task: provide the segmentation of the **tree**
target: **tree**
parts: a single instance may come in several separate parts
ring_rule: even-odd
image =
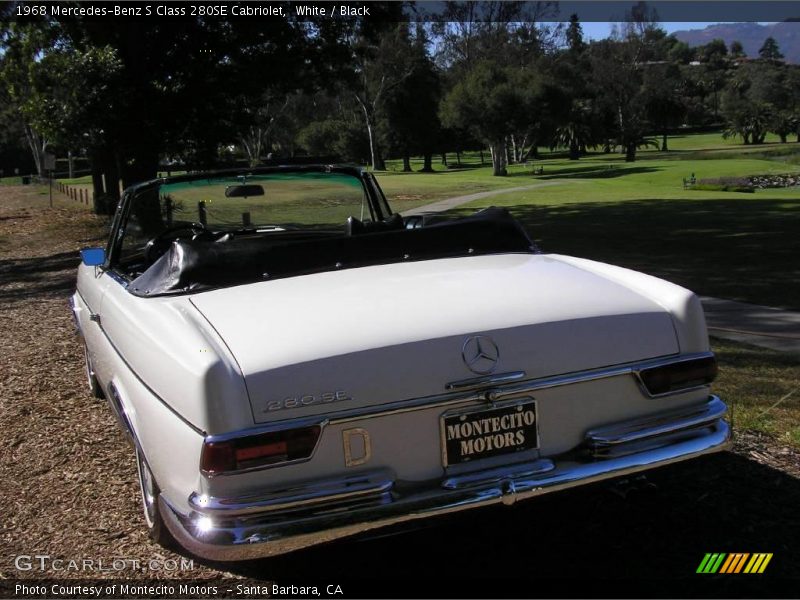
[[[730,50],[730,54],[731,58],[737,59],[738,58],[742,58],[746,56],[742,43],[737,40],[731,41]]]
[[[604,40],[598,43],[592,44],[591,59],[593,79],[597,89],[604,89],[605,93],[600,98],[605,111],[614,115],[615,128],[614,135],[618,144],[624,149],[626,163],[635,161],[636,147],[644,134],[645,124],[644,102],[641,93],[641,71],[639,67],[641,54],[637,48],[639,41],[630,38],[622,40]]]
[[[780,110],[788,105],[789,99],[783,83],[783,68],[773,64],[763,64],[747,63],[740,66],[723,96],[723,113],[726,119],[725,137],[741,136],[744,144],[762,144],[768,131],[776,125],[776,117],[780,116]]]
[[[678,126],[686,113],[686,111],[681,92],[682,85],[679,67],[674,64],[657,64],[649,66],[644,73],[642,91],[648,120],[654,125],[655,130],[662,134],[661,151],[668,152],[668,130]]]
[[[590,106],[587,101],[573,99],[570,104],[570,109],[567,115],[555,129],[554,144],[569,148],[569,160],[579,160],[582,150],[593,143],[591,122],[592,118]]]
[[[668,52],[668,58],[671,62],[680,64],[687,65],[695,59],[696,54],[695,49],[691,48],[686,42],[676,40]]]
[[[780,60],[784,58],[783,54],[780,52],[778,44],[774,38],[770,36],[765,41],[761,48],[759,50],[759,54],[760,58],[768,60]]]
[[[571,14],[566,33],[567,46],[570,52],[577,54],[582,53],[586,47],[583,37],[583,31],[577,14]]]
[[[423,170],[432,171],[431,158],[439,140],[441,126],[438,116],[438,107],[441,96],[441,83],[438,71],[427,52],[427,36],[423,26],[418,26],[412,39],[410,32],[406,30],[397,41],[408,64],[409,74],[398,88],[386,98],[386,114],[387,138],[391,148],[403,158],[403,171],[411,171],[410,158],[411,154],[421,154],[426,158]]]
[[[279,19],[262,22],[250,20],[224,21],[198,18],[160,23],[133,21],[124,27],[109,27],[103,22],[90,19],[73,19],[65,22],[33,21],[24,25],[15,22],[1,28],[3,80],[11,88],[14,102],[21,107],[27,103],[28,134],[39,155],[48,141],[42,137],[46,130],[73,149],[78,143],[91,159],[96,198],[107,195],[112,205],[119,194],[119,181],[125,186],[156,176],[160,155],[179,156],[194,168],[207,168],[217,163],[220,149],[237,141],[250,148],[250,160],[256,163],[288,96],[298,89],[311,89],[341,78],[351,65],[347,34],[354,26],[349,21],[325,19],[311,20]],[[46,114],[46,107],[53,108],[54,114]]]
[[[443,125],[453,127],[465,127],[490,147],[494,176],[503,176],[507,174],[507,137],[515,130],[524,128],[532,107],[533,97],[539,89],[538,83],[530,71],[502,65],[493,60],[485,59],[479,63],[461,80],[453,87],[443,100],[441,114]]]
[[[44,176],[43,157],[50,144],[50,140],[31,121],[24,108],[32,94],[32,74],[38,59],[51,42],[54,35],[53,28],[48,24],[8,22],[0,28],[0,40],[4,51],[0,55],[0,79],[7,104],[16,115],[20,122],[39,177]]]

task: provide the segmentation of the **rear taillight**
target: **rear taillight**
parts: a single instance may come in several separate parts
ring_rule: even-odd
[[[319,424],[309,427],[257,434],[249,436],[220,441],[208,440],[203,445],[200,468],[203,473],[210,475],[243,470],[309,458],[313,452],[321,431]]]
[[[687,360],[642,370],[638,373],[642,382],[651,396],[660,395],[709,384],[717,377],[717,364],[713,355],[697,359]]]

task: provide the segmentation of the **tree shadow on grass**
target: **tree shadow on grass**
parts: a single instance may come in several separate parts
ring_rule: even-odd
[[[618,165],[608,165],[606,166],[598,166],[575,169],[568,168],[559,170],[549,171],[537,178],[542,179],[606,179],[622,177],[633,174],[652,173],[663,170],[661,168],[640,166],[634,167],[625,167]]]
[[[518,597],[520,581],[532,582],[554,578],[569,589],[575,579],[637,578],[673,588],[702,589],[700,596],[757,596],[770,594],[770,579],[760,576],[757,589],[742,589],[739,579],[698,576],[696,570],[706,552],[774,552],[768,571],[768,578],[800,577],[800,521],[792,517],[800,500],[800,479],[728,452],[649,472],[645,479],[631,478],[625,482],[599,483],[522,502],[512,507],[495,507],[475,510],[428,522],[430,528],[391,537],[339,542],[268,559],[226,564],[207,564],[257,580],[320,580],[377,579],[414,582],[437,579],[462,590],[465,581],[477,579],[507,581],[497,597]]]
[[[42,299],[60,296],[66,297],[75,287],[76,270],[80,261],[78,252],[65,252],[48,256],[19,259],[0,260],[0,302],[7,303],[36,299]]]
[[[703,295],[742,300],[758,304],[800,309],[800,204],[798,200],[760,200],[756,197],[745,199],[699,200],[644,200],[617,202],[575,203],[555,205],[527,204],[508,207],[544,251],[589,258],[638,270],[675,282]],[[458,209],[449,214],[469,215],[473,210]],[[787,204],[796,203],[796,209],[786,208]]]
[[[544,172],[540,173],[536,172],[537,166],[519,171],[513,171],[508,174],[507,178],[534,178],[538,180],[561,179],[604,179],[615,178],[633,174],[650,173],[664,170],[658,167],[638,166],[631,166],[627,167],[620,164],[585,164],[581,165],[577,164],[561,168],[548,168],[548,165],[544,165]]]

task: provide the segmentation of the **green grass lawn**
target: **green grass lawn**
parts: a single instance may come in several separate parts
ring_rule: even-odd
[[[446,197],[481,191],[529,185],[544,181],[556,182],[555,186],[500,194],[472,202],[450,212],[459,216],[490,205],[508,207],[545,251],[574,255],[617,264],[659,276],[685,286],[701,294],[741,300],[756,303],[800,309],[800,189],[758,190],[754,193],[693,191],[683,189],[682,179],[694,173],[698,179],[798,172],[800,167],[785,158],[800,157],[800,144],[779,144],[780,160],[771,159],[768,146],[760,147],[758,158],[743,147],[730,144],[731,148],[744,148],[749,152],[712,156],[700,160],[676,158],[682,153],[641,152],[636,163],[625,163],[622,156],[593,154],[578,161],[544,157],[535,164],[544,168],[543,175],[533,175],[532,167],[511,166],[508,178],[493,178],[489,167],[425,174],[377,174],[395,211],[408,209],[406,197],[416,205]],[[683,146],[693,154],[705,152],[696,148],[713,144],[712,134],[701,134],[691,144],[686,139]],[[729,142],[716,135],[720,146]]]
[[[716,354],[719,366],[719,375],[713,386],[713,391],[726,401],[731,409],[730,417],[735,430],[753,430],[765,433],[785,444],[800,447],[800,357],[766,349],[712,338],[712,348]]]
[[[490,205],[505,206],[515,214],[545,251],[576,255],[633,268],[679,283],[701,294],[776,306],[800,309],[800,189],[760,190],[750,193],[683,190],[682,180],[691,176],[702,179],[800,171],[800,143],[779,144],[773,136],[762,146],[745,146],[737,139],[723,139],[719,132],[673,136],[669,139],[670,153],[652,149],[639,151],[636,163],[625,163],[622,155],[593,153],[576,162],[565,159],[563,152],[549,153],[542,150],[541,157],[527,165],[511,165],[508,177],[492,177],[488,151],[483,166],[476,151],[461,154],[461,168],[456,168],[456,154],[448,154],[449,169],[434,155],[434,173],[420,173],[422,159],[412,159],[413,173],[403,173],[401,160],[388,161],[388,170],[376,174],[394,210],[400,212],[446,198],[480,192],[529,186],[549,181],[556,185],[523,191],[508,192],[475,201],[451,212],[456,216]],[[79,178],[71,183],[90,187],[90,178]],[[534,175],[534,165],[545,172]]]

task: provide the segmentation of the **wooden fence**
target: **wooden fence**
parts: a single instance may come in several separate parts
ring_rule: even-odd
[[[80,186],[72,186],[56,181],[53,186],[59,191],[74,201],[90,206],[94,206],[94,194],[90,190]]]

